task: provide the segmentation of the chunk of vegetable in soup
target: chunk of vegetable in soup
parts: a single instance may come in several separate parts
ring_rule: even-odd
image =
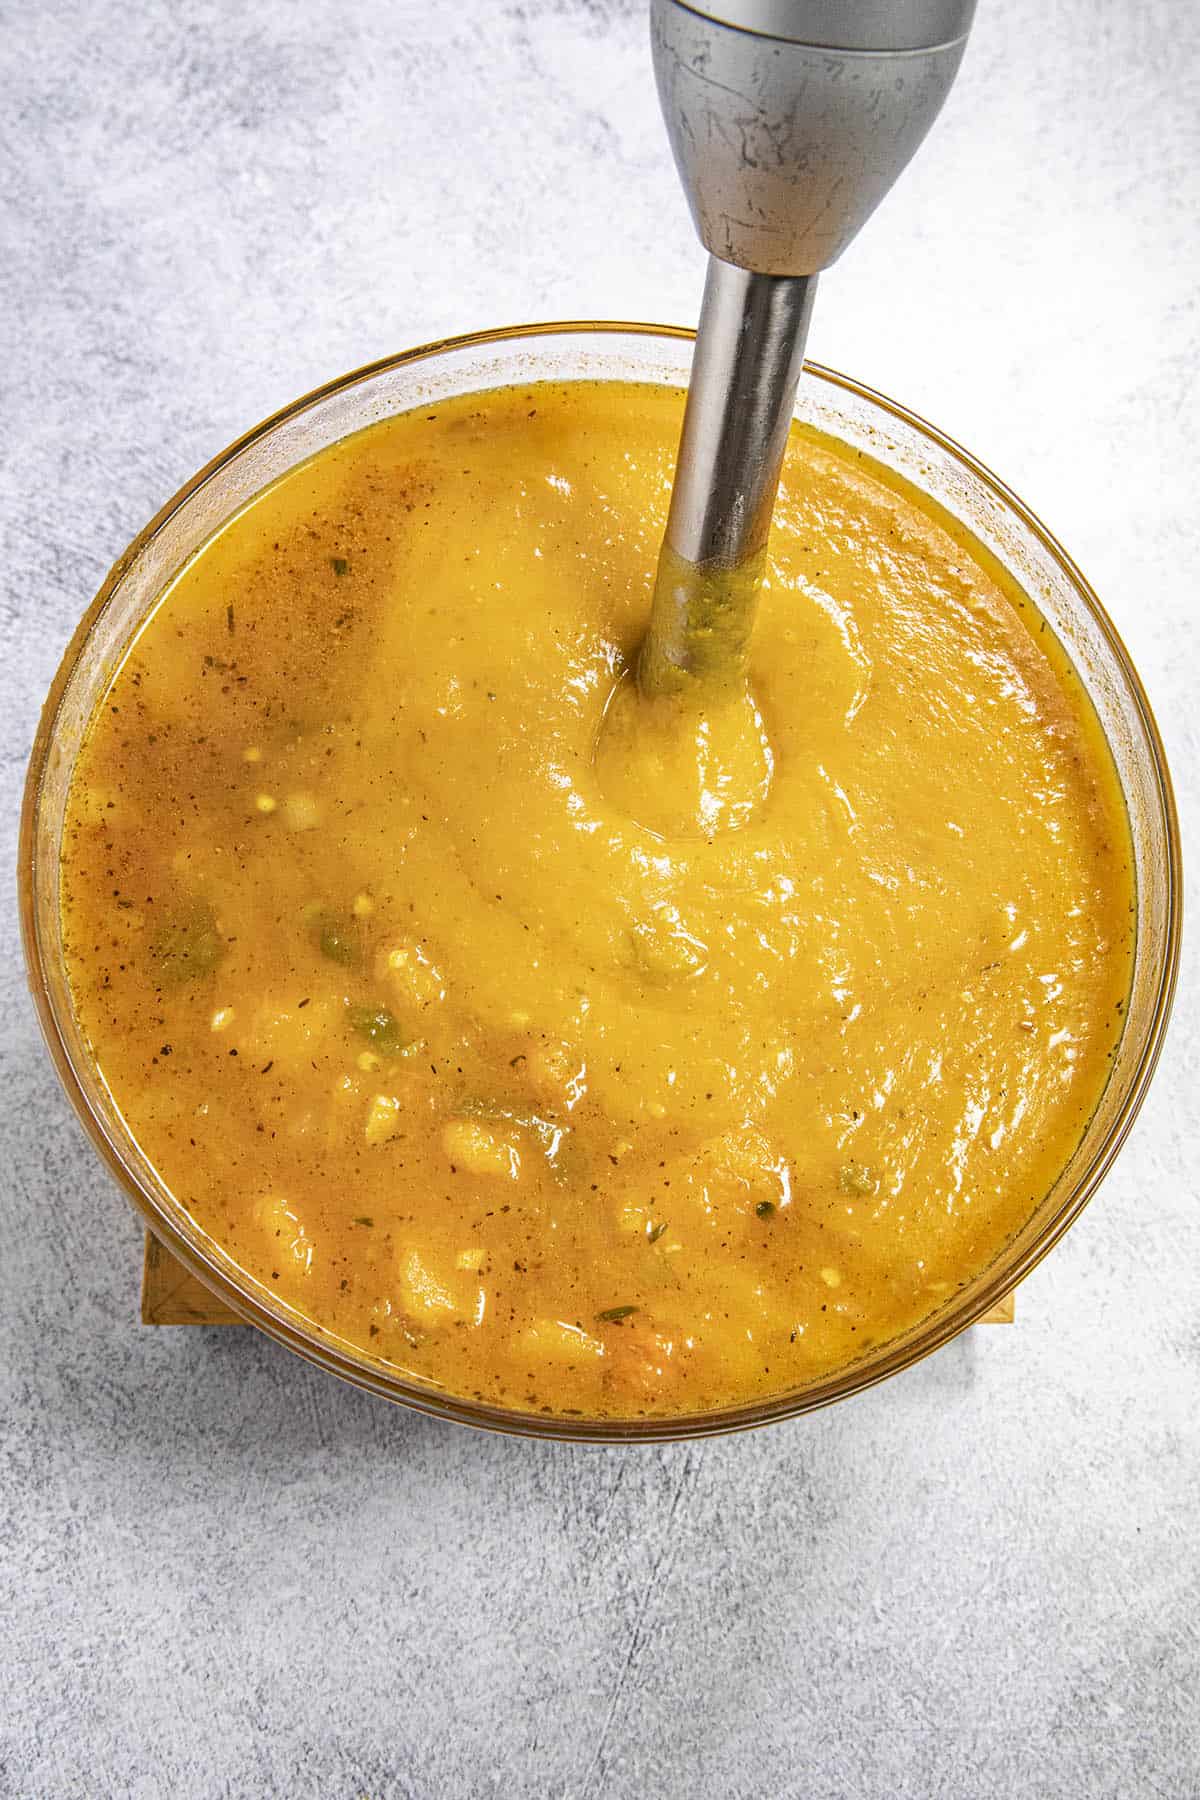
[[[416,1380],[519,1410],[590,1416],[676,1415],[797,1389],[915,1324],[992,1259],[1054,1184],[1098,1101],[1118,1036],[1132,958],[1131,852],[1115,774],[1081,689],[1029,601],[933,503],[864,457],[805,429],[792,432],[753,655],[752,689],[773,759],[769,790],[742,826],[710,837],[655,835],[608,795],[594,758],[603,713],[644,632],[683,398],[639,385],[579,383],[482,393],[382,423],[295,470],[230,523],[168,588],[112,682],[77,760],[65,842],[63,909],[74,1002],[102,1073],[143,1150],[194,1218],[273,1296]],[[646,784],[669,777],[648,755]]]

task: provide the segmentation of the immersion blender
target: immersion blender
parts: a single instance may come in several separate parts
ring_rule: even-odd
[[[817,275],[840,256],[915,153],[946,98],[963,54],[976,0],[655,0],[651,0],[651,35],[657,83],[672,150],[709,263],[669,515],[637,682],[648,696],[690,690],[702,701],[744,680],[763,559],[802,364]]]

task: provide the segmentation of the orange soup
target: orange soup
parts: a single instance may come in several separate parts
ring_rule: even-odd
[[[593,1418],[684,1414],[797,1390],[919,1322],[985,1266],[1029,1217],[1068,1160],[1104,1087],[1131,972],[1131,849],[1116,776],[1081,688],[1031,604],[974,542],[919,492],[843,445],[797,428],[789,447],[753,653],[750,685],[772,761],[761,803],[729,829],[675,834],[599,777],[603,717],[645,631],[683,396],[635,384],[579,382],[481,393],[387,421],[316,456],[256,499],[194,558],[158,600],[92,721],[72,779],[61,902],[74,1003],[102,1075],[143,1151],[204,1231],[296,1311],[423,1384],[508,1407]],[[669,761],[646,759],[646,792],[674,780]]]

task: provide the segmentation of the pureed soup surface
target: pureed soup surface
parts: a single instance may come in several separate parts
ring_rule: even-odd
[[[386,422],[323,453],[254,502],[169,587],[113,682],[79,755],[64,844],[63,920],[76,1005],[104,1078],[144,1151],[200,1225],[268,1288],[321,1325],[424,1382],[521,1410],[604,1416],[685,1413],[799,1388],[915,1323],[985,1265],[1031,1214],[1076,1145],[1104,1085],[1132,967],[1131,854],[1117,781],[1083,696],[1028,601],[918,493],[846,447],[797,429],[789,448],[751,674],[775,760],[768,800],[746,826],[705,839],[657,837],[606,798],[594,756],[605,709],[644,632],[681,414],[681,394],[612,382],[480,393]]]

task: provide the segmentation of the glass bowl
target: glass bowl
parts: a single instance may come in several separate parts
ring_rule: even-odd
[[[638,324],[570,323],[494,330],[427,345],[353,372],[300,399],[226,449],[170,500],[117,561],[72,639],[48,696],[34,745],[25,793],[19,863],[22,923],[30,983],[44,1033],[62,1084],[98,1150],[156,1236],[231,1308],[284,1345],[362,1388],[422,1411],[511,1433],[607,1442],[669,1440],[740,1430],[802,1413],[856,1393],[935,1350],[990,1309],[1044,1256],[1089,1200],[1130,1129],[1160,1052],[1179,958],[1181,879],[1178,828],[1163,747],[1140,681],[1118,636],[1080,572],[1030,511],[968,453],[910,412],[838,373],[809,364],[801,381],[796,415],[896,469],[955,515],[1012,572],[1061,640],[1095,706],[1115,759],[1130,819],[1136,871],[1137,934],[1131,1000],[1107,1087],[1073,1156],[1031,1219],[985,1270],[917,1326],[827,1377],[796,1391],[722,1410],[641,1421],[551,1418],[474,1402],[415,1382],[295,1312],[245,1272],[189,1216],[142,1153],[95,1068],[74,1013],[63,958],[59,897],[61,836],[72,765],[91,714],[145,614],[177,570],[237,511],[284,472],[333,442],[395,413],[453,396],[509,383],[580,378],[634,380],[686,387],[694,333],[682,329]]]

